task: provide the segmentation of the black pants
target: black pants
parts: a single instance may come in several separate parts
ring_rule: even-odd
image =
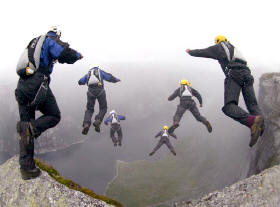
[[[182,117],[186,110],[190,110],[190,111],[194,117],[195,117],[197,121],[204,123],[202,124],[207,124],[207,121],[205,117],[201,116],[201,115],[198,109],[194,100],[190,99],[189,100],[183,101],[181,101],[177,108],[176,112],[173,118],[174,122],[179,123]]]
[[[120,125],[118,124],[111,124],[110,135],[112,139],[112,141],[115,145],[118,141],[118,143],[121,143],[122,139],[122,130]],[[118,138],[115,137],[115,133],[117,132]]]
[[[231,71],[228,77],[226,77],[224,84],[224,106],[222,109],[225,114],[230,117],[244,125],[248,126],[247,120],[248,116],[253,115],[261,115],[261,111],[258,105],[253,86],[254,79],[249,70],[234,70],[236,71]],[[244,110],[238,106],[240,93],[241,91],[247,108],[249,113]]]
[[[28,80],[24,81],[20,79],[18,86],[15,92],[17,103],[18,101],[20,120],[22,122],[31,122],[32,127],[34,131],[34,136],[37,137],[43,132],[50,128],[56,126],[59,122],[61,118],[60,111],[57,105],[56,100],[50,88],[48,90],[46,99],[39,105],[32,107],[28,106],[28,102],[32,101],[35,96],[37,91],[32,87],[35,83],[40,85],[40,83],[36,75]],[[30,144],[20,143],[20,157],[19,161],[22,168],[34,168],[34,162],[33,158],[34,154],[34,143],[33,140]],[[35,112],[36,110],[40,111],[43,115],[36,119],[35,116]]]
[[[102,122],[107,111],[107,104],[106,93],[104,89],[102,88],[90,88],[89,86],[89,89],[87,93],[87,104],[83,122],[84,124],[87,123],[90,125],[91,123],[91,119],[93,115],[94,111],[94,108],[96,100],[98,101],[99,105],[99,113],[95,116],[95,120],[99,120]]]
[[[168,137],[162,136],[164,137],[161,137],[159,141],[151,153],[153,154],[154,153],[164,144],[167,146],[170,151],[174,154],[176,154],[175,150],[171,143],[170,142]]]

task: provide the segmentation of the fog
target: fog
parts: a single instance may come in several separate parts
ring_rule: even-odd
[[[86,86],[78,86],[77,82],[88,70],[91,66],[97,65],[121,79],[120,84],[105,83],[109,112],[112,108],[128,118],[122,122],[123,136],[123,147],[114,147],[109,137],[109,128],[102,124],[100,135],[91,128],[84,142],[59,152],[48,153],[40,156],[60,171],[62,175],[75,181],[99,193],[104,193],[106,185],[115,175],[116,160],[132,161],[139,160],[157,160],[170,154],[169,150],[163,145],[152,158],[147,155],[158,142],[153,136],[166,124],[170,126],[179,100],[167,101],[167,97],[178,87],[181,79],[186,78],[191,82],[192,87],[199,91],[203,99],[203,108],[199,108],[200,112],[212,123],[213,131],[210,135],[204,125],[196,121],[190,112],[186,112],[182,119],[180,127],[176,131],[179,140],[187,140],[190,145],[187,149],[190,159],[197,159],[197,165],[189,166],[194,176],[201,176],[201,182],[204,186],[211,185],[217,189],[236,181],[246,175],[251,150],[248,145],[251,132],[245,127],[225,116],[221,110],[223,103],[223,87],[224,75],[218,63],[212,60],[190,57],[183,51],[187,48],[204,48],[213,44],[214,37],[219,34],[223,34],[242,51],[247,60],[255,78],[255,89],[258,94],[258,78],[265,72],[279,72],[280,66],[278,54],[279,39],[275,38],[280,35],[278,26],[279,15],[277,1],[254,2],[236,1],[228,6],[224,1],[161,1],[157,0],[149,1],[84,1],[80,2],[64,1],[49,1],[41,4],[33,0],[28,2],[2,1],[0,8],[0,18],[7,21],[1,21],[1,49],[0,86],[6,86],[5,94],[13,95],[18,77],[15,72],[15,65],[23,49],[32,38],[46,32],[51,25],[61,26],[63,40],[82,53],[85,58],[72,65],[55,65],[52,76],[51,87],[55,95],[63,117],[74,117],[75,123],[81,127],[86,104]],[[2,116],[1,134],[5,137],[7,125],[15,126],[16,121]],[[0,163],[4,162],[10,155],[0,153]],[[7,114],[6,108],[0,106],[0,115]],[[12,99],[11,105],[16,105],[16,100]],[[176,140],[171,141],[176,149]],[[239,104],[244,107],[242,97]],[[205,163],[212,163],[206,169]],[[1,105],[6,101],[2,96]],[[33,18],[29,25],[31,14]],[[71,136],[73,132],[66,132]]]
[[[104,70],[111,73],[122,80],[118,84],[104,82],[108,101],[108,111],[113,109],[128,118],[122,122],[123,135],[123,147],[113,147],[109,134],[109,128],[103,124],[100,135],[91,128],[85,142],[61,152],[47,154],[42,156],[65,176],[100,193],[104,193],[105,187],[115,174],[115,160],[127,161],[144,160],[158,160],[170,153],[164,145],[152,158],[147,155],[159,141],[153,137],[165,124],[170,126],[179,100],[177,99],[171,102],[167,101],[167,97],[178,87],[181,79],[186,78],[191,82],[192,87],[196,89],[201,93],[203,100],[203,108],[199,108],[200,112],[213,124],[213,132],[209,134],[204,125],[196,121],[190,112],[186,112],[182,119],[180,127],[176,131],[179,140],[186,139],[192,146],[188,148],[190,157],[196,156],[198,166],[189,167],[203,172],[203,160],[212,163],[211,171],[216,178],[210,181],[218,187],[228,184],[246,175],[250,154],[250,149],[248,145],[250,137],[250,131],[245,127],[225,116],[221,110],[223,103],[223,73],[216,62],[207,61],[207,71],[199,65],[185,65],[152,63],[126,63],[108,65]],[[51,87],[56,97],[63,116],[73,116],[81,127],[86,103],[86,96],[87,86],[78,86],[77,81],[85,74],[86,70],[75,66],[65,66],[58,68],[53,76]],[[177,140],[171,140],[175,146]],[[240,98],[241,106],[245,105]],[[256,90],[259,81],[255,85]]]

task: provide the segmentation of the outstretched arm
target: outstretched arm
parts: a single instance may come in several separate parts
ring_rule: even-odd
[[[63,63],[72,64],[76,62],[78,60],[83,58],[83,56],[78,52],[69,47],[69,45],[68,44],[61,41],[56,40],[49,38],[46,40],[49,41],[49,46],[50,44],[49,51],[49,52],[52,58],[56,60],[57,59],[59,63]]]
[[[87,81],[88,77],[88,74],[87,74],[81,78],[78,82],[79,85],[85,85]]]
[[[171,101],[175,99],[176,97],[180,95],[180,88],[176,89],[168,98],[169,101]]]
[[[100,70],[100,74],[103,78],[104,79],[109,82],[115,83],[120,81],[121,80],[117,78],[113,76],[113,75],[102,70]]]
[[[186,50],[187,53],[192,56],[199,57],[210,58],[218,60],[219,56],[219,45],[214,45],[207,48],[203,49],[197,49],[193,50],[187,49]]]
[[[118,116],[119,120],[125,120],[127,118],[125,116],[119,115]]]
[[[202,98],[198,91],[192,88],[191,89],[192,93],[198,100],[201,106],[202,106]]]
[[[110,115],[109,118],[108,116],[104,122],[105,125],[108,125],[109,122],[111,122],[110,117],[111,119]]]
[[[159,137],[160,135],[161,137],[162,131],[159,131],[155,136],[155,138]]]

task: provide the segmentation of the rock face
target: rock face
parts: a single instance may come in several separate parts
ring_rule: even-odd
[[[25,181],[21,179],[18,164],[18,158],[19,157],[15,156],[2,165],[0,167],[0,206],[27,207],[34,206],[63,207],[67,207],[65,206],[73,207],[73,206],[77,207],[81,206],[86,207],[90,206],[93,207],[114,207],[111,205],[109,205],[102,201],[95,199],[84,194],[78,191],[72,190],[61,184],[57,182],[49,176],[46,172],[42,171],[42,175],[36,179]]]
[[[275,165],[280,164],[280,73],[267,73],[262,75],[260,79],[259,98],[259,103],[265,117],[266,128],[263,137],[259,140],[257,144],[252,151],[252,156],[249,173],[248,174],[249,176],[260,172],[265,169]]]
[[[225,188],[221,191],[216,191],[211,193],[199,200],[193,201],[186,201],[179,202],[174,204],[174,207],[222,207],[226,206],[231,207],[246,207],[264,207],[262,206],[276,207],[280,206],[280,166],[275,166],[266,170],[259,174],[238,182],[230,186]]]

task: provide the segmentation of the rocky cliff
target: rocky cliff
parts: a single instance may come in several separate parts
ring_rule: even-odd
[[[266,73],[261,76],[259,84],[259,104],[263,112],[265,118],[266,128],[264,133],[255,146],[251,150],[251,156],[250,167],[248,173],[249,178],[240,181],[230,186],[225,188],[221,191],[216,191],[205,196],[199,200],[178,202],[173,205],[176,207],[204,207],[235,206],[258,207],[267,206],[272,207],[276,207],[280,206],[280,125],[280,73]]]
[[[272,207],[276,207],[280,206],[280,166],[275,166],[266,170],[259,174],[243,180],[223,189],[222,191],[216,191],[205,196],[200,200],[176,202],[173,207],[222,207],[226,206],[231,207],[265,207],[263,206]]]
[[[253,149],[251,154],[252,156],[251,160],[250,169],[248,175],[256,174],[269,167],[280,164],[280,73],[267,73],[262,75],[260,79],[259,96],[259,103],[265,117],[266,128],[264,134]]]
[[[52,207],[67,207],[65,206],[74,207],[81,207],[79,206],[88,207],[113,207],[116,205],[110,205],[100,200],[94,198],[83,193],[79,191],[73,190],[61,184],[54,179],[46,172],[42,170],[42,175],[38,178],[31,180],[25,181],[21,179],[19,169],[18,160],[18,156],[13,157],[0,166],[0,206],[27,207],[33,206],[34,207],[38,206],[39,207],[45,206]],[[66,180],[73,188],[74,183],[68,180]],[[117,205],[115,206],[121,206],[116,201]],[[109,203],[114,201],[109,199]],[[52,171],[56,171],[52,169]]]

